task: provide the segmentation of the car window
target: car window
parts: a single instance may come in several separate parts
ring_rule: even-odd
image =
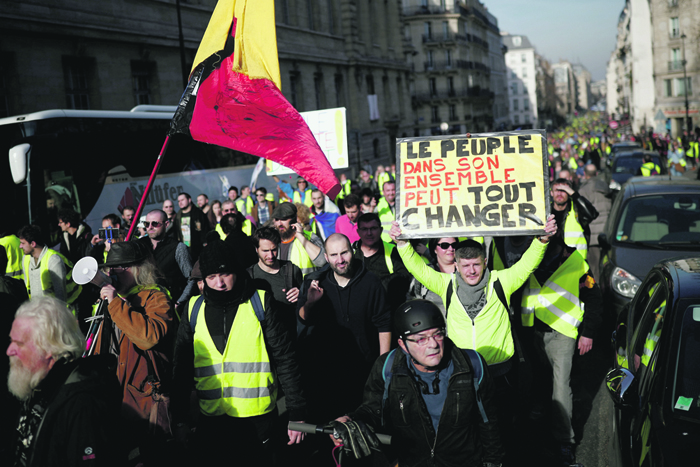
[[[685,248],[696,249],[700,244],[700,193],[696,194],[675,194],[653,195],[631,198],[624,207],[615,232],[615,240],[619,242],[639,242],[671,247],[678,246]]]
[[[641,301],[635,308],[635,313],[639,313],[641,317],[637,323],[632,340],[632,352],[628,352],[634,363],[634,370],[640,380],[640,397],[646,395],[651,380],[650,376],[656,370],[656,361],[659,351],[660,338],[664,328],[666,310],[667,308],[668,290],[664,281],[654,283],[650,288],[641,291],[649,299],[644,301],[644,308]]]
[[[640,168],[643,163],[643,156],[626,156],[622,157],[616,158],[613,164],[613,173],[620,174],[625,174],[636,175],[640,172]],[[661,162],[659,156],[653,156],[652,160],[656,165],[661,166]]]
[[[700,305],[691,305],[684,311],[681,323],[681,330],[677,356],[673,390],[673,409],[675,414],[700,420],[700,313]]]

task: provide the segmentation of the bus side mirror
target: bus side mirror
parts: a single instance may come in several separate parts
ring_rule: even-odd
[[[29,151],[31,150],[31,144],[23,143],[10,148],[9,153],[9,162],[14,184],[22,184],[27,178],[27,165]]]

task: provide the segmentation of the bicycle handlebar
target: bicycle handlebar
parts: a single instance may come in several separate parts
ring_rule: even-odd
[[[334,430],[323,425],[316,425],[305,423],[293,422],[289,422],[288,428],[291,430],[296,431],[312,434],[327,434],[332,435]],[[391,445],[391,435],[376,433],[377,438],[382,444],[387,445]]]

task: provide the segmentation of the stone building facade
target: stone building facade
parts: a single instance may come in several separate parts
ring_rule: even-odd
[[[571,116],[576,110],[577,106],[577,83],[574,74],[572,65],[567,61],[562,61],[552,65],[555,87],[555,93],[557,97],[557,112],[560,116],[565,117]]]
[[[409,53],[408,58],[415,77],[413,103],[417,118],[415,135],[454,134],[491,130],[494,126],[493,104],[494,100],[491,77],[489,34],[498,31],[497,25],[490,22],[483,4],[477,0],[446,1],[442,0],[402,0],[404,29]]]
[[[537,81],[535,49],[526,36],[503,34],[503,42],[508,50],[505,57],[508,77],[508,92],[510,120],[514,128],[541,128],[538,119],[538,104]]]

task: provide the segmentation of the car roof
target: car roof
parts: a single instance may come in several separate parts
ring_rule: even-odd
[[[677,280],[676,289],[682,292],[682,298],[700,298],[700,254],[686,256],[674,257],[661,261],[654,266],[654,269],[666,269],[670,272],[676,272],[672,276],[673,279]]]
[[[620,158],[629,157],[641,157],[648,154],[653,156],[660,157],[659,153],[655,151],[645,150],[639,147],[639,149],[620,151],[616,156],[616,160]]]
[[[700,181],[689,179],[682,176],[678,176],[658,175],[660,176],[642,177],[634,177],[628,180],[625,186],[624,198],[656,194],[691,193],[700,193]]]

